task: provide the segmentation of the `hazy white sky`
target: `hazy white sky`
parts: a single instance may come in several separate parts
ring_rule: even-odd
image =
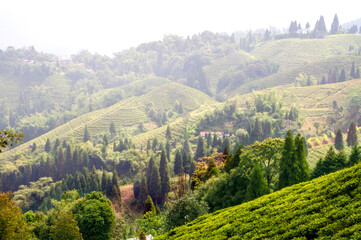
[[[69,55],[85,49],[102,54],[110,55],[141,43],[162,39],[165,34],[176,34],[184,37],[208,30],[215,32],[227,32],[242,31],[250,29],[266,28],[271,25],[279,28],[288,27],[291,21],[297,20],[304,26],[308,21],[313,29],[316,21],[322,14],[325,18],[327,29],[329,29],[335,13],[337,13],[341,24],[361,17],[361,3],[357,0],[344,0],[340,1],[328,0],[251,0],[247,1],[241,0],[141,0],[20,0],[2,0],[0,6],[0,49],[4,49],[9,46],[20,48],[26,46],[35,46],[36,50],[63,55]]]

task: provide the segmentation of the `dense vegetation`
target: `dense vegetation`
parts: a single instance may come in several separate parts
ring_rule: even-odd
[[[320,239],[328,238],[341,239],[356,239],[360,237],[361,218],[359,210],[360,206],[360,198],[361,194],[359,184],[361,176],[361,164],[356,165],[356,166],[307,182],[291,186],[271,194],[262,197],[250,202],[215,212],[211,214],[200,217],[190,223],[170,231],[165,235],[161,236],[155,239],[245,239],[280,238],[291,239],[295,238]]]
[[[295,21],[291,23],[288,33],[278,34],[269,31],[254,33],[216,34],[208,31],[189,37],[167,36],[161,41],[146,43],[109,57],[83,51],[67,59],[39,52],[32,47],[20,49],[8,48],[0,53],[0,84],[7,89],[0,93],[0,129],[9,129],[0,131],[0,191],[13,193],[0,195],[1,205],[6,210],[0,213],[3,228],[0,235],[16,238],[63,239],[115,239],[152,234],[178,237],[185,228],[173,229],[197,218],[207,232],[194,233],[190,230],[188,237],[200,238],[255,237],[263,238],[279,236],[286,238],[301,237],[311,238],[324,236],[357,237],[358,215],[339,211],[338,205],[351,208],[358,207],[358,170],[348,170],[324,177],[318,177],[358,164],[361,154],[358,145],[361,121],[360,75],[361,57],[360,37],[353,26],[348,30],[340,28],[336,14],[329,33],[322,16],[312,31],[307,23],[304,28]],[[346,187],[328,188],[321,195],[315,191],[333,176],[337,176]],[[208,213],[212,222],[220,214],[227,213],[228,217],[212,226],[207,217],[199,217]],[[17,224],[6,222],[7,218],[21,219],[21,211],[17,206],[21,207],[26,224],[20,219]],[[287,216],[292,225],[288,225],[276,216]],[[240,204],[232,210],[217,211]],[[349,171],[356,171],[354,180]],[[16,146],[23,137],[24,143]],[[297,211],[286,210],[290,206]],[[303,200],[295,201],[297,195]],[[283,206],[286,200],[291,205]],[[356,202],[350,203],[348,196]]]

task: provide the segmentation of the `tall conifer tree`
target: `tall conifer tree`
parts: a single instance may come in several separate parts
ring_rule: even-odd
[[[246,190],[246,199],[248,200],[252,200],[264,195],[270,193],[270,189],[268,187],[267,182],[264,177],[261,168],[257,163],[253,168],[250,178],[249,183]]]
[[[344,149],[343,136],[341,129],[338,129],[336,133],[335,140],[335,141],[334,145],[337,150],[341,150]]]
[[[353,121],[352,121],[349,128],[347,138],[347,144],[349,147],[357,145],[357,136],[356,123]]]
[[[292,185],[295,181],[294,172],[295,155],[294,153],[295,151],[294,140],[290,129],[288,131],[285,138],[284,148],[282,152],[282,156],[280,160],[280,164],[279,185],[279,189]]]
[[[169,191],[170,191],[170,181],[167,163],[165,151],[166,150],[162,149],[160,163],[159,171],[160,175],[161,187],[161,201],[163,204],[165,200]]]

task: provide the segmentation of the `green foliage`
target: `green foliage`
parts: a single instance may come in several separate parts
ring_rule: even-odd
[[[6,147],[11,146],[11,147],[22,141],[24,137],[22,133],[20,132],[14,132],[14,131],[10,129],[11,130],[1,130],[0,133],[0,154]]]
[[[144,209],[143,213],[146,214],[148,212],[155,212],[155,209],[154,204],[152,198],[148,195],[144,203]]]
[[[255,199],[266,194],[270,194],[270,190],[265,179],[264,178],[261,168],[257,163],[253,168],[253,169],[250,176],[249,183],[247,187],[246,193],[246,197],[247,201]]]
[[[354,167],[342,170],[316,179],[291,186],[249,202],[233,207],[225,209],[200,217],[188,224],[172,230],[156,239],[279,239],[355,239],[360,236],[361,216],[359,209],[361,190],[359,186],[361,179],[361,167],[359,164]]]
[[[349,128],[347,137],[346,141],[348,146],[351,147],[357,145],[358,141],[357,140],[357,136],[356,123],[353,121],[352,121]]]
[[[166,150],[162,149],[160,163],[159,171],[160,175],[161,190],[161,194],[160,199],[161,197],[161,202],[164,203],[167,196],[168,192],[170,192],[170,182],[169,173],[166,156],[165,151]]]
[[[169,230],[176,227],[183,225],[184,225],[189,222],[192,221],[198,217],[208,213],[208,208],[207,204],[203,201],[198,201],[194,196],[190,195],[186,195],[177,201],[171,208],[166,215],[165,220],[166,229]]]
[[[144,232],[153,236],[156,236],[165,232],[165,216],[163,215],[158,214],[157,215],[155,211],[149,211],[143,215],[141,219],[137,219],[136,221],[139,229]]]
[[[91,140],[90,134],[88,130],[87,126],[85,126],[84,133],[83,142],[86,142]]]
[[[174,172],[177,176],[178,175],[184,171],[183,166],[183,161],[181,153],[178,149],[176,151],[174,163]]]
[[[324,159],[321,158],[317,163],[315,168],[312,173],[311,177],[314,178],[327,174],[331,173],[344,168],[346,167],[347,158],[345,154],[342,150],[337,153],[335,151],[333,147],[334,146],[331,146],[326,155]]]
[[[341,129],[338,129],[336,132],[335,140],[335,144],[334,145],[337,150],[341,150],[344,149],[344,144],[343,135]]]
[[[14,202],[10,194],[4,193],[0,193],[0,238],[1,240],[14,239],[32,239],[29,227],[26,222],[22,216],[21,210]]]
[[[359,161],[360,163],[361,157],[361,150],[359,146],[353,146],[351,153],[349,157],[348,165],[351,166],[352,166],[358,163]]]
[[[61,215],[57,218],[55,223],[52,227],[51,229],[51,233],[52,239],[57,240],[80,240],[82,239],[82,235],[79,231],[79,227],[77,226],[77,222],[74,218],[72,212],[68,211]]]
[[[115,223],[115,217],[109,200],[99,192],[93,192],[86,195],[83,199],[78,202],[76,202],[72,208],[72,210],[75,219],[78,223],[78,225],[84,239],[108,239],[111,237],[111,233],[112,227]]]

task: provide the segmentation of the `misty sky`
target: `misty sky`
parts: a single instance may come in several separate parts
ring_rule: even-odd
[[[251,29],[267,28],[271,25],[281,29],[289,26],[290,22],[296,20],[304,26],[309,21],[312,29],[321,14],[325,17],[326,25],[329,30],[335,12],[337,13],[341,24],[361,17],[360,4],[353,0],[334,1],[302,0],[295,1],[287,0],[251,0],[247,1],[241,0],[204,1],[199,0],[78,0],[3,0],[0,6],[0,49],[5,49],[9,46],[20,48],[26,46],[35,46],[36,50],[63,55],[69,55],[87,49],[94,53],[111,55],[112,53],[121,51],[130,47],[134,47],[141,43],[162,39],[165,34],[176,34],[184,37],[208,30],[215,32],[226,32],[243,31]]]

